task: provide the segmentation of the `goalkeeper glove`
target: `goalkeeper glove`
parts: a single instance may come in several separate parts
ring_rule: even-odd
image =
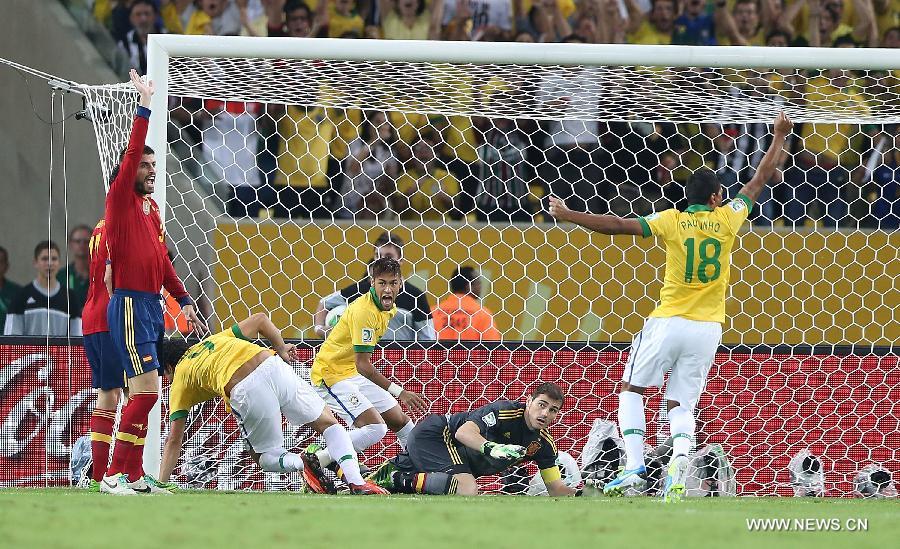
[[[500,444],[489,441],[486,441],[482,448],[482,453],[496,459],[507,460],[517,460],[525,456],[526,449],[522,446],[510,444]]]

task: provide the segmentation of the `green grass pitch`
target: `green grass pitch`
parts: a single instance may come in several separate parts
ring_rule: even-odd
[[[690,499],[673,506],[648,498],[613,499],[602,497],[566,498],[486,496],[476,498],[405,496],[378,497],[322,496],[281,493],[180,492],[173,496],[112,497],[73,489],[0,489],[0,548],[100,548],[132,549],[147,547],[164,549],[193,548],[269,548],[326,549],[383,547],[432,549],[450,547],[457,549],[545,547],[549,549],[714,547],[719,548],[829,547],[889,549],[900,541],[900,500],[821,500],[784,498]],[[842,531],[748,531],[748,518],[828,519]],[[867,531],[847,531],[847,520],[866,519]]]

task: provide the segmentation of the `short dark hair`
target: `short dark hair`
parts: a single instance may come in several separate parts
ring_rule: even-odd
[[[304,10],[311,19],[312,14],[311,9],[306,3],[301,0],[288,0],[283,7],[283,12],[287,15],[299,9]]]
[[[387,245],[391,245],[397,248],[400,253],[401,258],[402,256],[402,249],[405,243],[403,239],[394,233],[386,231],[381,233],[375,241],[373,245],[377,248]]]
[[[691,174],[687,182],[686,189],[686,196],[688,205],[701,204],[706,205],[711,195],[718,193],[721,188],[721,184],[715,172],[708,168],[703,167]]]
[[[150,6],[155,14],[157,13],[157,7],[153,0],[133,0],[133,1],[129,8],[129,17],[137,5],[146,5]]]
[[[37,260],[43,250],[55,250],[59,255],[60,249],[54,241],[50,240],[46,240],[38,243],[34,250],[34,259]]]
[[[164,338],[157,346],[158,359],[163,369],[170,367],[174,368],[183,357],[187,351],[192,345],[186,340],[179,337]]]
[[[392,258],[386,257],[384,258],[380,258],[371,263],[369,269],[371,278],[374,279],[379,276],[386,275],[384,274],[401,277],[401,268],[399,262]]]
[[[765,40],[766,45],[774,38],[778,36],[782,36],[789,45],[793,39],[790,33],[780,29],[776,29],[771,31],[766,35]]]
[[[449,285],[451,293],[457,294],[466,293],[469,291],[471,283],[477,278],[477,272],[475,268],[470,266],[463,266],[454,270]]]
[[[92,234],[93,230],[90,226],[84,224],[80,224],[73,227],[68,234],[68,241],[71,241],[76,233],[79,231],[86,231],[90,234]]]
[[[0,255],[2,255],[6,257],[6,258],[8,262],[8,252],[6,248],[2,246],[0,246]]]
[[[109,181],[110,185],[114,182],[120,170],[122,161],[127,151],[127,147],[121,150],[118,157],[118,163],[111,172]],[[144,145],[142,155],[155,155],[155,151],[148,145]]]
[[[832,43],[832,47],[839,47],[846,44],[852,45],[852,47],[857,47],[858,45],[851,35],[847,34],[848,35],[842,35],[837,37]]]
[[[558,401],[562,404],[565,398],[564,394],[561,388],[554,383],[548,382],[542,382],[535,387],[530,396],[532,400],[537,398],[541,395],[545,395],[551,399]]]

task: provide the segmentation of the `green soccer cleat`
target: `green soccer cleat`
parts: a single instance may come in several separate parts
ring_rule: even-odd
[[[87,491],[95,493],[100,493],[100,482],[93,479],[90,479],[87,483],[86,487]]]
[[[163,491],[170,493],[174,493],[178,488],[174,483],[168,482],[161,482],[156,479],[150,475],[145,473],[144,478],[145,482],[151,487],[152,493],[159,493]]]
[[[689,461],[685,455],[680,455],[673,458],[669,465],[663,492],[663,498],[666,503],[677,503],[683,499],[685,492],[685,482]]]
[[[373,483],[389,491],[393,490],[395,486],[394,484],[393,475],[397,470],[392,461],[388,460],[380,465],[372,474],[365,478],[366,481]]]

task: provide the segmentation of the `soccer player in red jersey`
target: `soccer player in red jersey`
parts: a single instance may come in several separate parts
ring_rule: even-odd
[[[111,290],[107,285],[110,268],[108,260],[108,248],[105,236],[105,220],[101,219],[93,230],[89,243],[90,260],[88,293],[82,315],[84,346],[92,374],[92,387],[98,389],[97,402],[90,421],[92,469],[90,487],[91,491],[99,491],[100,483],[107,470],[110,456],[110,449],[116,416],[116,411],[124,381],[122,361],[111,340],[107,320],[107,311]]]
[[[125,473],[141,474],[136,464],[140,465],[149,414],[160,395],[160,365],[157,356],[157,345],[165,333],[160,291],[163,286],[179,303],[190,326],[200,335],[208,330],[195,311],[193,303],[168,258],[159,207],[151,197],[155,189],[155,152],[145,144],[150,114],[149,105],[154,90],[151,82],[143,82],[134,69],[130,73],[131,81],[140,96],[128,146],[121,158],[106,198],[106,234],[109,245],[109,258],[112,265],[112,293],[107,314],[111,339],[121,356],[130,392],[130,401],[123,409],[111,463],[100,484],[101,492],[121,494],[154,492],[154,482],[146,477],[130,478]]]

